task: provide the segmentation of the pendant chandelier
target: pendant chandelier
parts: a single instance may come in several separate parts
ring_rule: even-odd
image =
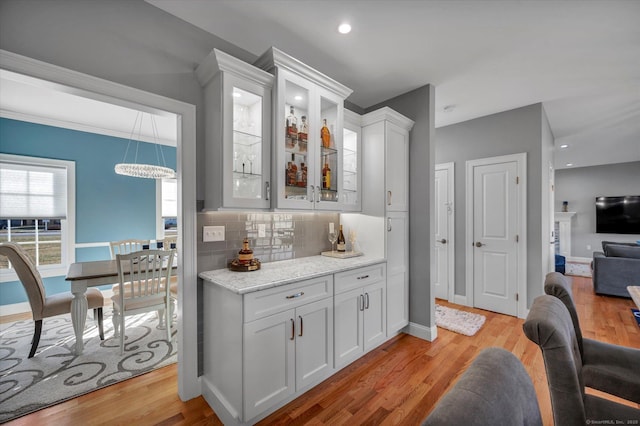
[[[140,178],[159,179],[168,179],[175,178],[175,171],[166,165],[162,148],[157,142],[157,130],[155,121],[153,115],[150,114],[151,124],[153,134],[155,151],[156,153],[157,164],[145,164],[137,162],[138,152],[140,141],[140,137],[144,113],[138,112],[136,116],[131,134],[122,162],[115,165],[115,170],[116,174]],[[127,157],[136,129],[137,131],[136,149],[133,163],[127,163]],[[160,165],[160,159],[162,159],[162,165]]]

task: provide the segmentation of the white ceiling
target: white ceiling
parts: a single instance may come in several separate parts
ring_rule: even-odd
[[[539,102],[543,102],[557,145],[568,144],[569,148],[556,152],[556,168],[563,168],[570,161],[575,167],[640,160],[640,0],[595,0],[589,1],[551,0],[542,1],[476,0],[439,1],[433,0],[308,0],[304,1],[282,0],[146,0],[152,4],[258,56],[273,45],[355,90],[349,100],[365,108],[429,83],[436,87],[436,128]],[[340,35],[335,29],[342,21],[349,21],[354,29],[349,35]],[[455,106],[451,112],[442,111],[448,105]]]
[[[34,78],[0,69],[0,116],[25,121],[124,138],[172,146],[176,146],[177,130],[177,120],[175,114],[165,112],[159,113],[142,112],[137,110],[90,98],[90,94],[82,94],[75,90]],[[152,115],[155,126],[155,133],[151,119]]]

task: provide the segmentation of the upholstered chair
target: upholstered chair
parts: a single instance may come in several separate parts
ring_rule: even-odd
[[[585,338],[582,335],[576,308],[573,299],[571,285],[569,281],[564,275],[553,272],[546,275],[544,290],[546,294],[557,297],[567,308],[572,320],[583,366],[582,372],[585,386],[593,388],[640,404],[640,349],[636,349]]]
[[[582,426],[586,424],[607,424],[612,421],[619,421],[626,425],[630,421],[640,420],[640,410],[609,400],[585,393],[582,360],[571,317],[565,305],[558,298],[548,295],[543,295],[534,300],[523,327],[526,336],[540,347],[544,360],[555,425],[570,426]]]
[[[71,292],[58,293],[51,296],[47,296],[39,273],[28,255],[18,244],[8,242],[0,244],[0,256],[6,256],[14,269],[26,292],[30,305],[35,326],[31,349],[28,358],[33,358],[39,343],[42,329],[43,319],[63,314],[70,313],[73,296]],[[103,323],[103,311],[104,299],[102,293],[97,288],[88,288],[86,294],[89,309],[94,309],[94,317],[98,318],[100,340],[104,340]]]
[[[534,387],[531,379],[521,363],[513,354],[501,348],[492,347],[484,350],[480,353],[452,388],[443,396],[422,424],[427,426],[458,425],[529,426],[542,425],[541,415]]]

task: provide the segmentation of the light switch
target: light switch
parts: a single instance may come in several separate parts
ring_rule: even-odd
[[[258,236],[259,238],[263,238],[266,237],[266,224],[258,224]]]
[[[203,226],[203,242],[207,242],[224,241],[225,239],[225,226]]]

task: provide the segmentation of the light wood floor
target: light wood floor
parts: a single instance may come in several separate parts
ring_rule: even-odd
[[[510,350],[522,361],[533,380],[545,425],[553,425],[551,407],[543,361],[539,348],[525,337],[522,331],[522,320],[481,310],[461,307],[439,300],[437,303],[487,315],[487,322],[473,338],[440,329],[435,342],[428,342],[406,335],[400,335],[349,366],[321,384],[260,422],[261,425],[343,424],[354,425],[368,424],[372,425],[385,424],[417,425],[426,417],[438,400],[457,379],[480,350],[489,346],[499,346]],[[180,401],[177,395],[177,367],[173,365],[111,386],[18,419],[7,425],[91,425],[95,424],[176,425],[220,425],[219,420],[201,397],[187,402]],[[632,300],[594,295],[590,278],[573,277],[574,293],[584,336],[640,349],[640,330],[629,311],[634,305]]]

